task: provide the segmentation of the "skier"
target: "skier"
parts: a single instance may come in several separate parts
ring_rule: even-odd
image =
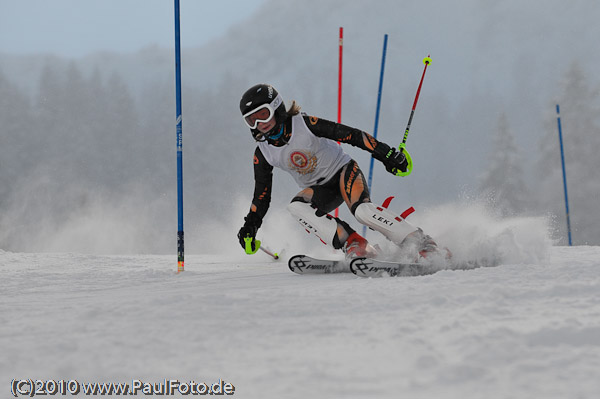
[[[370,152],[374,158],[382,162],[389,173],[406,172],[408,163],[404,154],[358,129],[301,113],[300,108],[294,100],[287,111],[280,94],[269,84],[258,84],[245,91],[240,102],[240,111],[254,139],[258,142],[254,155],[254,168],[255,188],[251,207],[238,234],[240,243],[247,253],[255,253],[258,249],[255,238],[270,205],[273,167],[278,167],[290,173],[302,189],[291,201],[287,209],[309,233],[313,233],[324,243],[342,250],[348,258],[377,256],[377,250],[345,222],[328,214],[344,202],[354,216],[360,223],[380,232],[388,239],[403,248],[414,247],[422,257],[437,250],[437,245],[429,236],[385,208],[376,206],[371,202],[368,187],[364,176],[357,163],[336,142],[346,143]]]

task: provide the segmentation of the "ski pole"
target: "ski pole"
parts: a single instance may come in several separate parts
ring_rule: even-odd
[[[280,259],[279,258],[279,254],[271,251],[263,246],[261,246],[260,249],[267,254],[272,257],[276,260]]]
[[[261,246],[261,241],[257,240],[254,238],[248,235],[247,237],[244,237],[245,247],[245,252],[250,255],[254,254],[258,251]],[[254,248],[252,248],[252,244],[254,240]]]
[[[416,107],[420,94],[425,74],[428,66],[432,61],[429,55],[422,60],[425,65],[423,72],[416,94],[408,122],[404,135],[402,142],[399,146],[399,150],[404,152],[408,164],[406,172],[402,172],[398,170],[396,173],[397,176],[408,176],[412,171],[413,166],[412,159],[410,155],[407,151],[405,147],[413,117],[415,112]]]
[[[254,239],[254,249],[252,249],[252,244],[253,238],[251,237],[246,237],[244,238],[245,244],[245,250],[247,254],[252,255],[250,254],[255,254],[259,249],[275,259],[279,259],[279,254],[275,253],[261,245],[261,241]]]

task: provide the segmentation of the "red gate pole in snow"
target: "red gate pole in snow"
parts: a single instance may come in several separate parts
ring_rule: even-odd
[[[341,123],[342,96],[342,76],[343,54],[343,27],[339,27],[339,59],[338,82],[338,100],[337,119],[337,123]],[[334,213],[335,217],[339,217],[339,208],[336,208]]]

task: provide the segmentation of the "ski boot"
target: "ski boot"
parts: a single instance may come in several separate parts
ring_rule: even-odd
[[[416,259],[417,263],[420,258],[426,259],[438,256],[442,256],[447,260],[451,258],[452,254],[447,248],[440,249],[435,241],[431,237],[423,232],[421,228],[416,228],[418,229],[406,236],[404,240],[401,242],[400,247],[404,250],[417,253]]]
[[[376,248],[369,244],[367,240],[361,236],[357,232],[353,232],[348,238],[343,246],[342,250],[345,254],[347,261],[360,257],[374,258],[379,254]]]

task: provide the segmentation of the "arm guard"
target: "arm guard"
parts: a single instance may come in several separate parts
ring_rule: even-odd
[[[385,152],[389,151],[389,147],[383,143],[380,142],[371,135],[361,130],[345,125],[311,116],[306,116],[305,114],[304,119],[308,127],[315,136],[322,137],[351,145],[362,149],[372,153],[380,146],[386,146]]]
[[[271,197],[272,186],[273,166],[267,162],[259,148],[257,146],[254,156],[254,175],[255,185],[253,198],[250,213],[256,213],[254,218],[258,217],[259,219],[258,228],[262,224],[262,220],[267,212],[269,208]]]

